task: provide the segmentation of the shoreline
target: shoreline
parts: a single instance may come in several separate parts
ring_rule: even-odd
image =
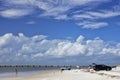
[[[24,78],[28,78],[32,76],[40,75],[45,74],[49,72],[58,71],[56,70],[43,70],[39,71],[30,71],[22,72],[18,72],[17,74],[14,72],[10,72],[0,73],[0,80],[6,79],[4,80],[9,79],[13,79]]]
[[[119,74],[118,72],[119,75],[115,76],[116,73],[112,74],[114,75],[108,75],[113,73],[111,71],[109,72],[106,71],[92,72],[85,71],[81,69],[75,69],[71,70],[66,70],[62,72],[59,70],[53,70],[41,72],[40,73],[25,77],[21,77],[9,78],[0,78],[0,80],[84,80],[82,79],[87,80],[120,80],[120,72]]]

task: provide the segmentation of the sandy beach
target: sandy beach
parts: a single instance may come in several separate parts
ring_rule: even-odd
[[[83,70],[79,70],[75,69],[77,70],[66,70],[62,72],[60,70],[56,71],[48,71],[40,73],[35,75],[24,77],[9,78],[0,78],[0,80],[84,80],[82,79],[87,80],[120,80],[120,72],[108,71],[102,71],[94,72],[90,72]]]

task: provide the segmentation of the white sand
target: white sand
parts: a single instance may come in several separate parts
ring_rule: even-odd
[[[51,71],[45,72],[35,75],[28,77],[20,78],[16,78],[4,79],[0,79],[1,80],[120,80],[120,72],[114,72],[114,73],[111,71],[107,71],[93,72],[95,73],[91,72],[86,72],[82,70],[72,70],[68,71],[70,70],[66,70],[62,72],[60,71]],[[116,74],[118,75],[115,75]]]

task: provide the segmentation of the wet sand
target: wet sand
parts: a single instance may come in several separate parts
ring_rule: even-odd
[[[79,70],[75,69],[77,70],[66,70],[62,72],[60,70],[56,71],[48,71],[36,74],[31,76],[23,77],[9,78],[0,78],[0,80],[120,80],[120,72],[105,71],[101,71],[97,72],[91,71],[91,72],[84,70]]]

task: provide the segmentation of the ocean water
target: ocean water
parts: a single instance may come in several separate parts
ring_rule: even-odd
[[[0,73],[0,78],[7,78],[20,77],[25,77],[36,74],[42,72],[40,71],[27,71],[25,72],[18,72],[17,74],[14,72],[12,72]]]
[[[5,78],[18,77],[24,77],[36,74],[38,74],[38,73],[50,70],[58,70],[61,68],[54,66],[56,67],[50,66],[23,66],[21,67],[0,67],[0,78]]]

